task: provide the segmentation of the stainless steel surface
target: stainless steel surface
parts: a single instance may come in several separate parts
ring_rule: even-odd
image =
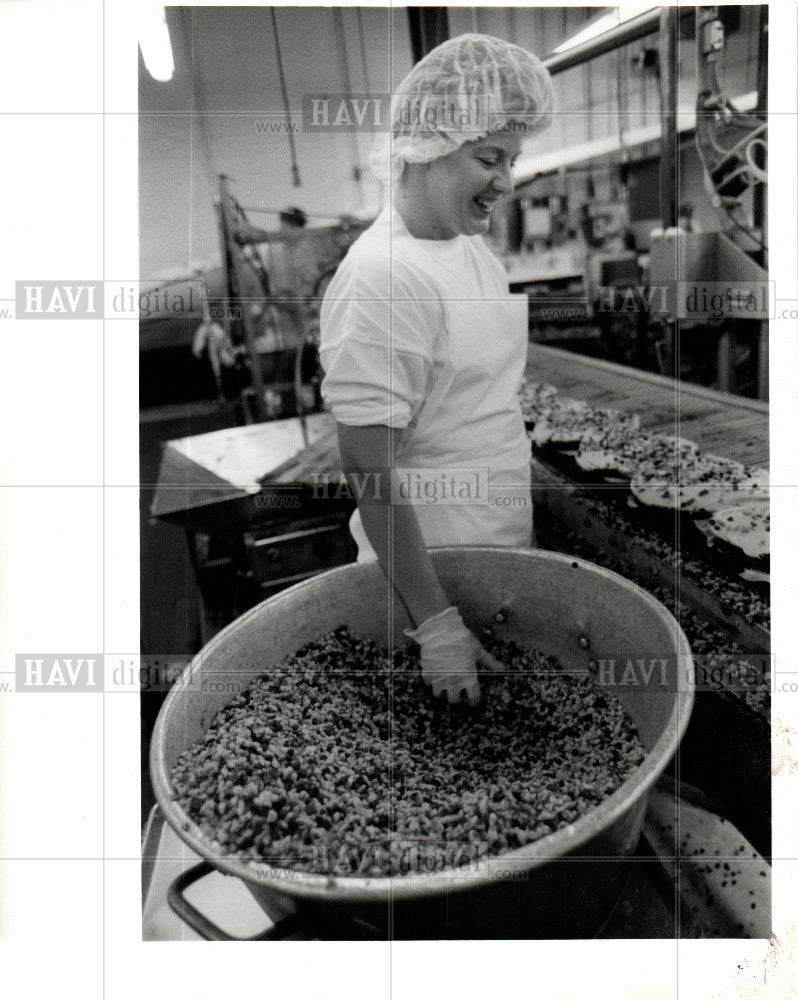
[[[262,491],[261,480],[267,476],[278,474],[281,469],[300,456],[307,446],[299,419],[291,418],[228,428],[168,441],[164,445],[157,486],[150,512],[153,517],[165,517],[211,504],[257,495]],[[306,422],[310,443],[320,442],[329,435],[333,420],[329,413],[308,414]]]
[[[648,751],[645,761],[615,793],[581,819],[532,844],[468,868],[394,878],[330,878],[224,856],[174,801],[168,774],[180,754],[204,733],[218,711],[230,700],[229,681],[232,676],[244,686],[308,642],[346,622],[354,633],[389,646],[401,641],[409,621],[377,563],[354,564],[330,571],[284,592],[248,612],[213,639],[192,662],[167,698],[156,724],[151,751],[151,772],[156,795],[169,824],[192,849],[227,874],[239,876],[275,921],[297,911],[337,926],[367,924],[383,937],[590,937],[617,898],[626,874],[623,863],[636,849],[649,790],[675,751],[687,725],[693,701],[690,648],[678,624],[657,600],[622,577],[586,562],[546,551],[466,547],[435,550],[432,559],[445,590],[472,630],[490,627],[496,635],[557,656],[566,669],[587,669],[590,660],[666,661],[665,674],[658,669],[616,690]],[[505,610],[505,621],[497,624],[491,617],[497,608]]]

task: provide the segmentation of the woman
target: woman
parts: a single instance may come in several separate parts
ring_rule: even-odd
[[[509,297],[506,273],[483,239],[497,200],[512,191],[511,170],[523,139],[549,125],[552,103],[551,79],[539,60],[525,50],[490,36],[467,34],[443,43],[418,63],[399,87],[392,104],[392,127],[388,138],[391,190],[388,206],[351,247],[327,291],[321,313],[321,360],[326,373],[321,392],[336,420],[343,468],[359,504],[351,523],[360,561],[377,557],[418,628],[408,634],[420,645],[422,674],[436,695],[445,690],[451,702],[464,695],[472,706],[480,697],[476,666],[494,664],[445,596],[426,549],[444,545],[529,546],[532,527],[529,448],[517,396],[527,354],[526,302]]]

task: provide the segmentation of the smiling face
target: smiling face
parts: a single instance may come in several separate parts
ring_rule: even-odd
[[[425,164],[407,164],[408,183],[404,185],[405,201],[411,209],[416,232],[411,226],[411,232],[422,238],[449,239],[461,234],[470,236],[487,233],[492,211],[499,198],[513,191],[511,171],[521,147],[521,137],[511,132],[493,132],[484,138],[464,144],[452,153]]]

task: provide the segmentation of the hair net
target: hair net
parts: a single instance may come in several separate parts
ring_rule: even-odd
[[[382,179],[396,182],[407,162],[428,162],[451,153],[466,142],[477,140],[494,131],[512,130],[523,136],[538,134],[550,125],[553,106],[553,89],[550,75],[538,58],[521,47],[488,35],[468,33],[444,42],[425,56],[400,83],[392,99],[390,131],[378,144],[372,159],[374,170]]]

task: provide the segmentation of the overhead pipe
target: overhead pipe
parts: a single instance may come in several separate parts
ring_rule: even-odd
[[[553,54],[542,61],[546,69],[553,75],[581,65],[591,60],[637,40],[658,33],[660,26],[661,10],[673,10],[674,15],[678,20],[694,16],[695,10],[693,6],[675,8],[654,8],[599,35],[582,43],[567,51]]]
[[[680,7],[662,6],[654,8],[564,52],[554,54],[543,60],[543,64],[552,75],[574,68],[640,39],[657,34],[660,54],[662,145],[660,183],[661,212],[664,226],[674,226],[677,220],[676,192],[672,166],[673,159],[677,154],[677,88],[676,60],[679,24],[682,18],[695,17],[695,7]]]

